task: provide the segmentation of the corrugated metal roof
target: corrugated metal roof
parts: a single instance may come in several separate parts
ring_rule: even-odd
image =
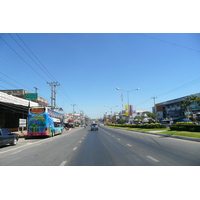
[[[24,99],[10,95],[7,94],[3,92],[0,92],[0,102],[13,104],[18,105],[24,106],[27,107],[29,106],[29,100]],[[39,104],[35,102],[31,101],[30,100],[30,104],[31,108],[33,106],[39,106]]]

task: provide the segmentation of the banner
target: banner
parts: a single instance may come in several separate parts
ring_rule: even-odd
[[[129,116],[129,105],[125,105],[125,116]]]
[[[133,106],[131,105],[125,105],[125,116],[132,116],[133,114]]]

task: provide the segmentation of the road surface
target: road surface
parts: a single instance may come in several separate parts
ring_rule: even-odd
[[[196,142],[178,139],[145,133],[141,133],[119,129],[110,128],[104,126],[100,126],[98,131],[91,131],[89,125],[86,129],[82,127],[76,128],[71,131],[65,131],[62,135],[58,135],[52,138],[47,138],[39,139],[41,138],[23,140],[25,139],[20,139],[19,143],[15,146],[0,147],[0,166],[200,166],[200,142]]]

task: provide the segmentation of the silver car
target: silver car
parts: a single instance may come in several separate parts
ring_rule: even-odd
[[[98,130],[98,124],[92,124],[91,127],[91,131],[96,130]]]

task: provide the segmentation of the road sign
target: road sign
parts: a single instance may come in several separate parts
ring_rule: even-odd
[[[25,100],[26,99],[33,100],[37,100],[38,98],[38,94],[36,93],[27,93],[25,94],[24,95]]]
[[[19,127],[26,127],[26,119],[19,119]]]

